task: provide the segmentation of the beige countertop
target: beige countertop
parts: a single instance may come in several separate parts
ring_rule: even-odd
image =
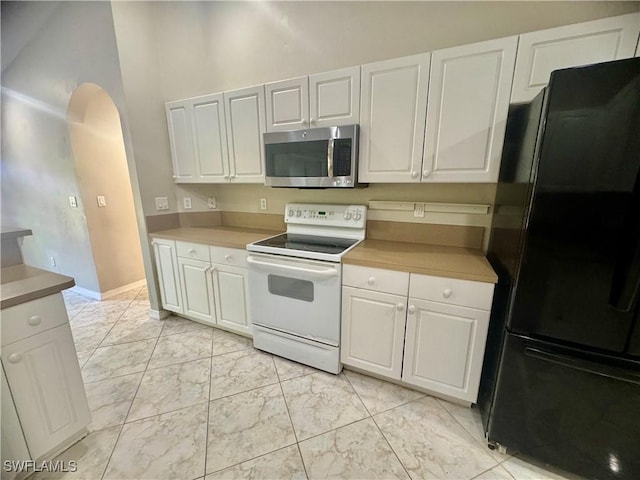
[[[364,266],[394,270],[493,283],[497,283],[497,276],[482,252],[476,249],[381,240],[367,239],[343,256],[343,263]],[[195,227],[186,227],[160,231],[149,234],[153,238],[162,238],[234,248],[245,249],[247,244],[280,233],[276,231],[220,226],[207,228]]]
[[[430,275],[493,283],[497,283],[497,276],[482,251],[469,248],[433,245],[381,240],[367,239],[343,256],[343,263],[347,264],[378,268]]]
[[[50,295],[57,293],[63,290],[74,286],[75,282],[73,278],[22,264],[2,268],[0,271],[0,295],[1,299],[0,306],[3,309]]]
[[[153,238],[164,238],[231,248],[245,249],[247,244],[275,235],[282,232],[276,231],[234,227],[219,226],[207,228],[201,227],[185,227],[159,231],[149,234]]]

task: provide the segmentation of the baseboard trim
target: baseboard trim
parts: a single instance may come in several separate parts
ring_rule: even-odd
[[[141,279],[141,280],[104,292],[98,292],[80,287],[76,285],[69,290],[84,296],[86,296],[96,300],[104,300],[136,288],[143,288],[146,284],[146,279]]]
[[[170,316],[171,312],[164,310],[158,310],[150,309],[149,314],[152,319],[159,320],[163,320],[168,317]]]

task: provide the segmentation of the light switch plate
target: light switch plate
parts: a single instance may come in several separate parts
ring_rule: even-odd
[[[105,196],[97,196],[97,203],[99,207],[106,207],[106,201]]]
[[[69,196],[69,203],[70,207],[75,208],[77,208],[77,200],[75,196]]]

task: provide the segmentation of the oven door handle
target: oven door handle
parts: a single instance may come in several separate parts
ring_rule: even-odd
[[[246,258],[248,264],[266,268],[281,269],[294,272],[304,273],[320,277],[327,278],[337,276],[338,272],[335,268],[313,269],[309,269],[301,267],[273,263],[260,261],[250,256]]]

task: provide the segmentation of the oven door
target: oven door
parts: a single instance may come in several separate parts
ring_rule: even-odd
[[[324,262],[273,255],[252,254],[248,258],[250,302],[253,324],[277,330],[338,347],[340,334],[341,263]]]

